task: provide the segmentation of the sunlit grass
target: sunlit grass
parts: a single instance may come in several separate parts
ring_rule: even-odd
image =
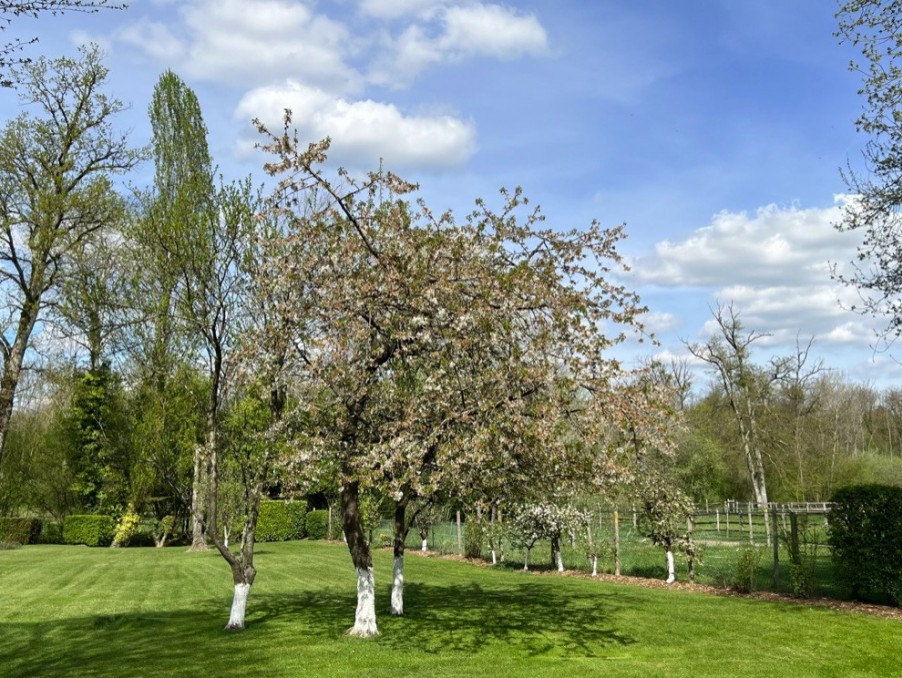
[[[609,584],[579,578],[530,574],[412,555],[407,560],[406,617],[389,616],[390,551],[375,553],[380,637],[369,640],[351,639],[343,633],[353,622],[355,579],[346,549],[336,544],[295,542],[258,545],[258,578],[249,602],[248,629],[240,634],[223,632],[232,593],[228,569],[216,553],[188,554],[182,549],[91,549],[84,547],[35,546],[0,553],[0,676],[330,676],[587,675],[709,675],[713,676],[892,675],[899,671],[897,647],[902,625],[895,621],[802,606]]]

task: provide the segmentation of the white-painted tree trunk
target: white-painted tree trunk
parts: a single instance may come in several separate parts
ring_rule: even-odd
[[[354,625],[348,632],[351,636],[366,637],[378,635],[375,611],[375,588],[373,567],[366,568],[357,568],[357,605]]]
[[[668,576],[665,583],[670,584],[676,581],[674,563],[674,558],[672,550],[667,549],[666,554],[666,560],[667,562]]]
[[[560,573],[564,572],[564,566],[562,557],[562,553],[559,549],[556,554],[558,572]]]
[[[247,603],[250,589],[250,584],[244,583],[240,583],[234,585],[234,592],[232,605],[229,620],[225,628],[227,630],[240,630],[245,628],[245,619]]]
[[[391,597],[391,614],[399,616],[403,616],[403,601],[404,579],[404,558],[398,555],[394,560],[393,575]]]
[[[524,562],[524,571],[528,571],[528,564],[530,552],[530,548],[527,548],[525,553]]]
[[[424,538],[422,540],[421,552],[427,552],[428,550],[428,539]]]
[[[597,573],[598,557],[593,555],[592,560],[592,577],[597,577],[598,571]]]
[[[497,564],[496,552],[494,548],[491,549],[492,564],[495,565]]]

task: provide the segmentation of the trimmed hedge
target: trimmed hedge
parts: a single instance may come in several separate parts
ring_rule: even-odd
[[[63,529],[60,523],[45,522],[43,526],[39,541],[42,544],[63,544]]]
[[[898,604],[902,598],[902,488],[875,484],[843,487],[835,493],[832,499],[834,503],[829,515],[830,534],[829,538],[833,559],[839,574],[850,586],[856,598],[863,590],[881,593],[890,604]]]
[[[42,520],[35,518],[0,518],[0,541],[7,542],[15,542],[21,544],[35,544],[39,542],[42,526]]]
[[[63,528],[63,540],[65,544],[84,544],[90,546],[107,546],[112,542],[116,527],[116,520],[110,516],[100,515],[70,515],[65,520]]]
[[[261,542],[283,541],[299,539],[305,537],[305,525],[306,505],[298,502],[272,501],[261,501],[256,533],[256,541]]]
[[[314,510],[307,513],[306,520],[306,531],[308,539],[315,540],[325,539],[329,538],[328,532],[329,522],[327,510]]]

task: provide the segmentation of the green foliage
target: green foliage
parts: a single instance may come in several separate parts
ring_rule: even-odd
[[[45,522],[43,524],[39,542],[43,544],[63,544],[63,527],[61,523]]]
[[[467,558],[476,559],[481,558],[484,544],[486,537],[486,529],[483,521],[474,516],[466,521],[464,537],[464,556]]]
[[[326,539],[332,536],[328,534],[329,522],[328,510],[314,510],[307,513],[305,519],[305,527],[307,538],[313,540],[317,540]]]
[[[20,549],[22,545],[21,543],[17,542],[0,541],[0,551],[15,550]]]
[[[256,541],[272,542],[302,539],[305,535],[307,507],[302,503],[281,501],[263,501],[260,505],[260,509],[256,533]]]
[[[856,596],[865,591],[874,591],[882,594],[889,603],[898,604],[902,598],[902,488],[874,484],[840,488],[831,499],[834,503],[829,515],[830,534],[829,539],[835,565]]]
[[[111,516],[91,514],[89,515],[71,515],[66,518],[63,528],[63,540],[65,544],[84,544],[90,546],[108,546],[113,540],[116,522]]]
[[[0,518],[0,541],[15,542],[22,544],[34,544],[39,542],[42,528],[42,521],[36,518]]]
[[[734,580],[733,581],[733,588],[740,593],[750,593],[756,589],[757,570],[759,566],[761,555],[758,549],[751,545],[747,545],[740,549],[736,563]]]
[[[138,528],[141,518],[135,511],[133,505],[130,503],[123,513],[116,527],[113,544],[117,546],[126,546]]]

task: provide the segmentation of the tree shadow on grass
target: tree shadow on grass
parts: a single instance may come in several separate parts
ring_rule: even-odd
[[[610,647],[632,645],[635,640],[615,629],[612,612],[628,603],[623,595],[604,594],[578,595],[563,588],[527,581],[509,589],[486,588],[476,582],[450,587],[411,582],[405,588],[405,617],[389,618],[387,609],[382,612],[383,642],[402,650],[438,653],[449,650],[476,653],[493,644],[502,644],[510,651],[525,656],[594,657],[607,652]]]
[[[253,666],[265,673],[265,657],[284,653],[286,646],[343,642],[345,632],[352,624],[356,601],[355,591],[350,587],[302,591],[295,594],[250,594],[247,629],[241,634],[222,631],[228,616],[228,600],[193,601],[191,609],[158,611],[149,610],[36,621],[0,623],[0,672],[6,678],[21,676],[137,676],[190,675],[201,672],[208,675],[236,675],[235,668]],[[634,640],[616,631],[611,613],[630,602],[621,593],[581,595],[537,582],[523,582],[514,588],[487,588],[477,583],[449,586],[409,583],[405,590],[406,616],[399,618],[389,616],[387,590],[380,590],[377,605],[381,635],[376,642],[397,652],[478,654],[494,645],[503,645],[507,655],[574,657],[594,657],[612,647],[632,644]]]

